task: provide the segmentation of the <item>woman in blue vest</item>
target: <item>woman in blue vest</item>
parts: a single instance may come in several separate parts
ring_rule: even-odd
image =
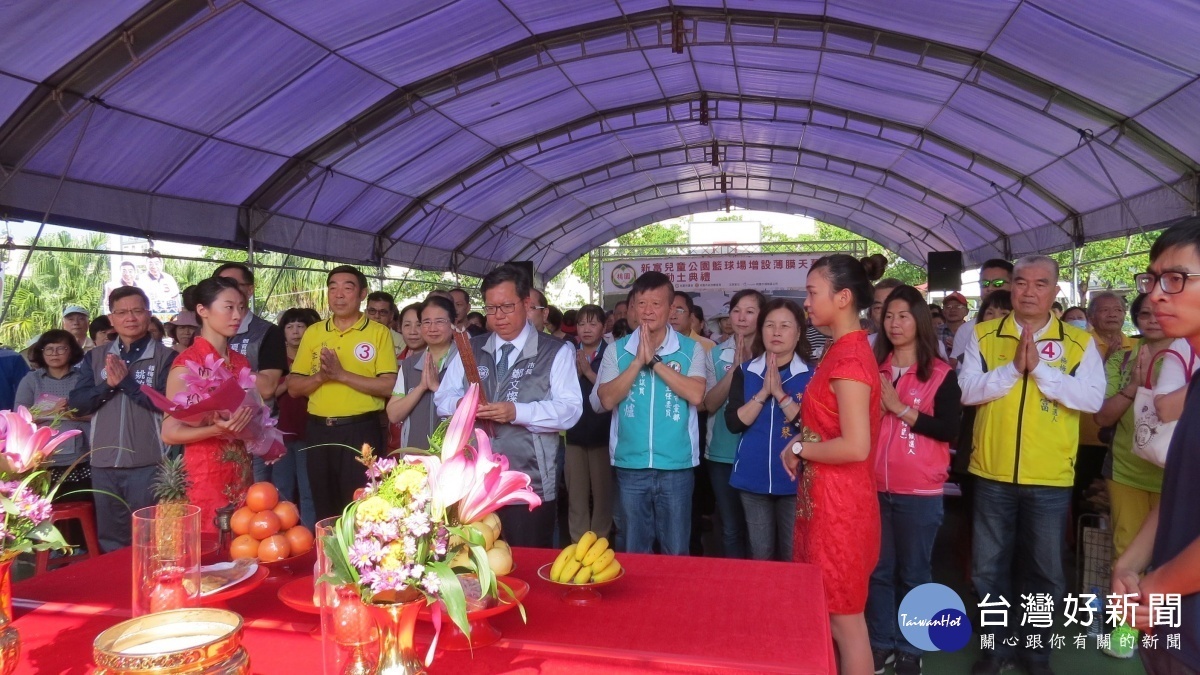
[[[704,399],[705,409],[711,411],[708,420],[708,442],[705,454],[708,464],[708,471],[722,528],[723,555],[729,558],[745,558],[746,541],[745,516],[738,493],[730,485],[730,479],[741,433],[731,431],[725,420],[731,384],[741,365],[752,358],[760,318],[767,301],[762,292],[746,288],[734,294],[730,301],[730,320],[734,333],[731,338],[713,347],[709,355],[712,366],[708,370],[707,392]]]
[[[744,510],[751,553],[753,559],[791,561],[798,483],[785,471],[780,454],[799,430],[796,422],[804,390],[812,374],[809,367],[811,350],[805,334],[806,322],[803,310],[795,301],[785,298],[776,298],[767,303],[758,319],[753,347],[754,358],[734,370],[723,420],[731,433],[741,435],[729,484],[737,490]]]
[[[958,437],[961,417],[961,393],[954,370],[938,356],[938,342],[928,305],[916,288],[901,284],[890,293],[882,305],[882,325],[873,347],[879,366],[884,417],[873,455],[881,521],[881,545],[878,563],[871,577],[866,614],[875,668],[880,670],[893,661],[896,675],[920,675],[923,651],[903,637],[896,619],[901,601],[911,589],[932,581],[932,549],[943,515],[943,485],[949,473],[949,443]],[[989,299],[1008,292],[996,291]]]

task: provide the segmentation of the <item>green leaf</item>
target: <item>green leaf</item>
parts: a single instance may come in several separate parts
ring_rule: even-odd
[[[46,521],[35,526],[29,533],[28,538],[43,542],[53,548],[60,550],[68,550],[71,548],[57,528],[50,521]]]
[[[460,582],[457,576],[445,562],[432,562],[427,565],[438,575],[440,583],[440,590],[439,595],[446,608],[447,613],[464,635],[470,638],[470,626],[467,616],[465,596]]]
[[[14,502],[10,499],[0,494],[0,506],[3,506],[4,513],[15,516],[19,515],[19,510]]]
[[[496,580],[497,585],[504,590],[508,597],[515,599],[515,594],[509,586],[503,582]],[[527,623],[526,611],[522,603],[518,599],[517,604],[518,610],[522,619],[523,623]]]
[[[486,597],[492,595],[494,590],[493,586],[494,578],[487,557],[487,553],[483,546],[470,545],[470,556],[475,565],[475,573],[477,574],[481,587],[481,594]]]

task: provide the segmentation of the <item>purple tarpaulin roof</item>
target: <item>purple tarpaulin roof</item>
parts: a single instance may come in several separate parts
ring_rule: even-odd
[[[254,245],[323,258],[481,272],[506,259],[530,259],[547,276],[614,236],[664,217],[733,206],[805,214],[850,228],[920,262],[932,250],[963,250],[971,261],[1048,250],[1151,228],[1195,213],[1200,142],[1193,115],[1200,106],[1200,12],[1187,0],[695,0],[687,5],[645,0],[278,0],[224,1],[46,0],[0,5],[0,212],[102,229],[208,243]]]

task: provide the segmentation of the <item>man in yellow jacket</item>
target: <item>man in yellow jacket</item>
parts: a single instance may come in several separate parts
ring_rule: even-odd
[[[972,579],[982,602],[1010,602],[1010,627],[1022,615],[1020,594],[1047,594],[1059,609],[1066,591],[1062,552],[1079,439],[1079,414],[1099,411],[1106,391],[1103,361],[1091,335],[1056,318],[1050,311],[1058,289],[1058,264],[1047,256],[1028,256],[1014,266],[1013,313],[1007,317],[977,324],[973,341],[966,347],[960,378],[963,404],[979,406],[974,429],[973,451],[969,470],[975,483],[973,562]],[[1004,642],[1011,637],[1006,627],[995,632],[995,650],[984,650],[971,675],[997,674],[1010,665],[1019,650],[1026,674],[1041,675],[1053,673],[1049,664],[1050,626],[1024,625],[1014,647]]]

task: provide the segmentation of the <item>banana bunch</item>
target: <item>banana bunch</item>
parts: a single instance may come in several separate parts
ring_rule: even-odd
[[[553,581],[561,583],[582,584],[608,581],[616,577],[621,571],[621,565],[615,558],[615,552],[610,548],[607,538],[598,538],[594,532],[588,531],[580,539],[578,543],[569,545],[558,556],[552,566],[550,576]]]

